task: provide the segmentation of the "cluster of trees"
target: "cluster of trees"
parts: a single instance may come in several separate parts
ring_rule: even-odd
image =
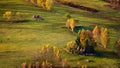
[[[22,68],[71,68],[71,66],[66,58],[62,58],[60,54],[60,50],[55,46],[53,46],[45,45],[47,46],[43,46],[40,50],[35,51],[33,55],[33,60],[35,60],[30,63],[27,63],[25,62],[21,64]],[[78,61],[77,64],[75,67],[76,68],[87,68],[87,65],[86,64],[82,64],[82,66]]]
[[[74,41],[69,42],[67,43],[67,47],[66,48],[73,54],[92,54],[93,55],[95,51],[94,52],[94,47],[96,44],[96,43],[93,38],[92,32],[91,31],[82,29],[82,30],[78,32],[77,39]]]
[[[60,53],[59,49],[55,46],[51,47],[53,46],[45,45],[47,46],[43,46],[40,50],[34,52],[33,55],[33,59],[36,61],[46,61],[46,60],[50,62],[59,62],[61,59]]]
[[[86,53],[91,54],[92,54],[96,51],[94,51],[94,46],[99,45],[97,44],[102,45],[100,46],[106,48],[108,43],[108,32],[107,28],[101,28],[101,30],[98,26],[94,26],[96,27],[92,30],[94,31],[87,30],[81,29],[83,30],[79,30],[78,35],[76,40],[71,42],[67,43],[67,47],[66,48],[71,52],[77,54],[88,54]]]
[[[94,40],[98,43],[102,43],[101,44],[105,49],[109,41],[108,31],[107,28],[102,28],[104,27],[101,28],[97,26],[96,25],[92,32]]]
[[[51,11],[52,10],[53,0],[26,0],[28,1],[35,5],[43,8],[49,11]]]
[[[94,53],[94,47],[96,44],[96,43],[93,38],[92,32],[91,31],[82,29],[82,30],[78,32],[78,35],[76,40],[77,48],[81,53]]]

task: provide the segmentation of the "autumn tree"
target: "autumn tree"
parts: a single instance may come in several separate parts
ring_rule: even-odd
[[[79,31],[78,36],[76,40],[76,44],[79,46],[79,49],[81,52],[92,53],[94,52],[94,47],[96,44],[93,38],[92,32],[91,31],[82,29],[83,30]]]
[[[101,30],[101,34],[100,39],[101,39],[101,43],[105,49],[108,43],[108,32],[107,28],[102,28]]]
[[[98,40],[100,36],[100,28],[97,26],[96,25],[92,32],[93,33],[93,37],[95,41],[99,41]]]
[[[54,0],[37,0],[36,3],[37,1],[37,6],[41,7],[49,11],[52,9],[53,1]]]
[[[72,17],[70,20],[70,24],[69,22],[71,30],[74,31],[75,25],[75,21]]]
[[[43,1],[41,0],[37,0],[37,6],[41,6]]]
[[[67,18],[66,26],[67,28],[72,30],[73,31],[74,31],[75,25],[75,20],[72,18],[68,19]]]
[[[69,30],[70,27],[70,19],[67,19],[66,26]]]
[[[46,10],[50,11],[52,9],[53,1],[54,0],[46,0],[45,4]]]
[[[71,15],[67,13],[66,15],[65,13],[65,19],[67,20],[66,22],[66,26],[69,30],[70,26],[70,21]]]

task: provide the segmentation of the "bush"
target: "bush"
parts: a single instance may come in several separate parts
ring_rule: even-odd
[[[26,16],[29,15],[27,13],[15,12],[10,11],[6,11],[3,15],[3,20],[6,21],[14,22],[25,21],[26,20]]]
[[[60,62],[61,58],[59,49],[56,47],[55,46],[51,47],[48,45],[44,46],[43,45],[42,49],[39,50],[34,52],[33,57],[34,60],[37,61],[46,61],[47,60],[49,62],[55,63],[56,62]]]
[[[42,62],[41,66],[46,68],[48,66],[49,67],[52,62],[52,65],[55,65],[52,67],[60,67],[58,66],[63,67],[64,67],[64,68],[69,66],[67,60],[68,59],[64,59],[61,57],[59,49],[55,46],[51,46],[48,45],[44,46],[39,50],[35,51],[32,56],[33,60],[36,61]]]

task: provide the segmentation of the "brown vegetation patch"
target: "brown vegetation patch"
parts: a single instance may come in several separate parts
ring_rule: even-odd
[[[16,23],[21,22],[28,22],[30,20],[8,20],[10,21],[4,20],[0,20],[0,22],[12,22]]]
[[[79,5],[69,2],[61,2],[57,0],[56,1],[58,2],[65,5],[76,8],[83,10],[84,10],[94,13],[99,12],[99,10],[92,8]]]
[[[116,7],[110,4],[108,4],[103,6],[116,10],[120,11],[120,6]]]

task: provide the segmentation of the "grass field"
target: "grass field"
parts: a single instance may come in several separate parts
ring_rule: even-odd
[[[104,5],[108,4],[100,0],[84,0],[86,1],[80,0],[70,0],[73,1],[75,3],[80,4],[84,6],[91,7],[96,9],[100,11],[101,12],[95,13],[93,13],[86,11],[74,8],[60,4],[55,4],[55,5],[52,12],[50,12],[46,11],[41,8],[36,7],[33,5],[22,0],[9,0],[11,1],[4,0],[0,0],[0,19],[2,19],[2,14],[6,11],[11,11],[15,12],[20,11],[18,12],[28,13],[28,14],[27,18],[31,20],[33,15],[37,14],[44,18],[46,20],[40,21],[34,21],[14,23],[10,22],[0,22],[0,68],[20,68],[22,62],[28,62],[32,60],[31,57],[31,53],[35,50],[40,49],[43,45],[47,45],[48,44],[52,46],[56,46],[60,48],[61,54],[63,58],[67,58],[69,62],[72,66],[75,66],[77,61],[79,61],[81,65],[82,64],[86,64],[91,67],[100,66],[104,67],[104,65],[106,65],[111,68],[119,68],[116,66],[120,63],[120,59],[113,53],[114,49],[114,45],[116,40],[120,37],[120,12],[104,6]],[[67,42],[72,41],[76,39],[76,35],[69,31],[65,28],[65,22],[64,16],[66,13],[70,13],[72,17],[79,21],[79,22],[75,24],[86,27],[94,28],[95,25],[98,25],[102,27],[107,27],[109,31],[110,38],[110,42],[108,46],[107,47],[111,50],[109,51],[105,51],[107,50],[100,49],[100,54],[102,54],[102,56],[93,56],[75,55],[69,54],[64,51],[63,48],[66,46]],[[86,62],[87,59],[92,60],[95,62]]]

